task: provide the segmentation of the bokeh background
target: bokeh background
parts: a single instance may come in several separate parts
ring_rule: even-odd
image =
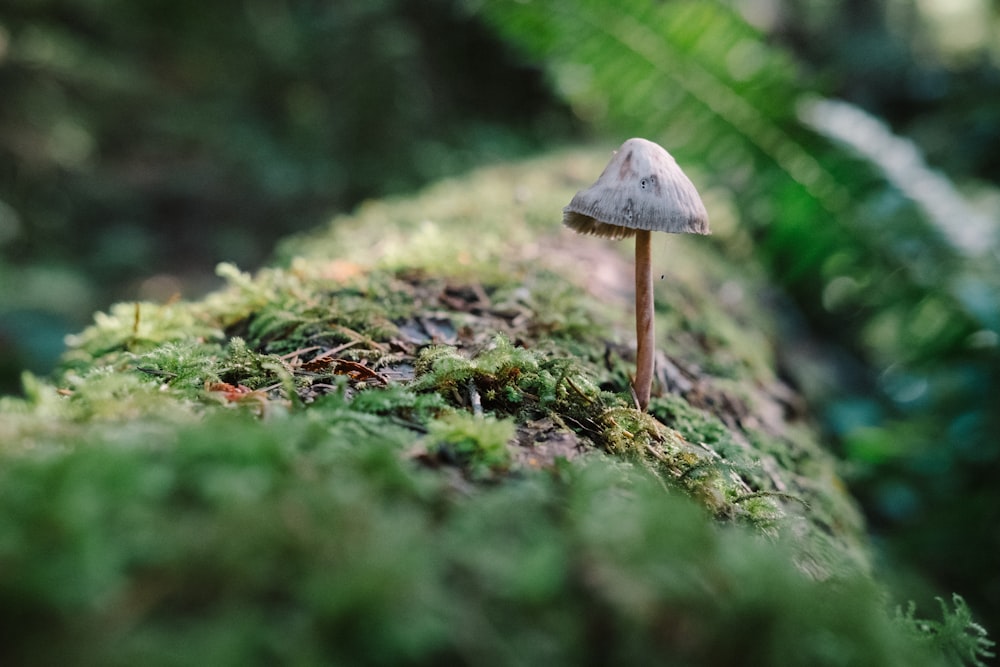
[[[47,373],[62,350],[64,334],[84,327],[93,312],[116,300],[193,298],[215,286],[214,264],[225,259],[249,270],[267,261],[277,239],[326,221],[367,198],[403,193],[468,168],[585,142],[613,145],[636,134],[661,141],[702,184],[724,253],[763,264],[782,291],[788,336],[778,342],[785,374],[811,399],[819,422],[847,463],[848,480],[864,507],[893,583],[935,613],[932,597],[955,591],[965,596],[996,638],[1000,629],[1000,285],[1000,3],[985,0],[755,0],[703,1],[283,0],[6,0],[0,8],[0,393],[17,393],[22,370]]]

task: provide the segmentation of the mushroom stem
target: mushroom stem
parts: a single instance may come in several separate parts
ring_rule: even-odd
[[[651,260],[651,232],[647,230],[637,230],[635,236],[635,289],[636,311],[637,366],[633,387],[639,410],[646,411],[650,398],[654,361],[655,338],[653,286]]]

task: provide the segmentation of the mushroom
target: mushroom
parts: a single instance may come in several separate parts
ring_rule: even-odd
[[[632,138],[622,144],[600,176],[592,186],[577,193],[563,210],[563,224],[578,232],[618,240],[635,235],[635,285],[637,352],[637,369],[633,384],[634,397],[639,409],[645,412],[649,402],[653,374],[655,338],[650,233],[654,231],[685,233],[710,234],[707,212],[695,187],[668,152],[657,144],[641,138]]]

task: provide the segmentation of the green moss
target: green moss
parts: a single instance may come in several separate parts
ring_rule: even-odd
[[[185,394],[192,393],[204,388],[206,384],[221,380],[219,375],[224,365],[224,352],[222,346],[215,343],[204,343],[188,339],[181,342],[165,344],[140,355],[131,356],[133,368]]]
[[[222,373],[220,375],[221,380],[234,384],[247,386],[252,389],[258,389],[275,383],[279,378],[279,368],[289,372],[282,359],[276,355],[258,353],[249,348],[246,342],[241,337],[233,337],[228,342],[225,359],[221,360]]]
[[[169,395],[195,413],[243,406],[258,414],[274,415],[297,405],[310,406],[329,394],[357,396],[357,412],[389,417],[419,430],[430,429],[452,409],[476,411],[521,425],[545,417],[577,437],[583,446],[635,460],[707,506],[717,516],[770,527],[785,510],[783,497],[797,497],[803,486],[781,476],[806,474],[796,466],[808,459],[815,479],[835,479],[833,461],[812,442],[802,451],[796,440],[739,426],[740,415],[732,412],[728,423],[688,402],[680,393],[665,393],[653,402],[651,416],[630,410],[629,377],[633,366],[626,349],[609,339],[622,329],[631,337],[627,306],[591,299],[568,277],[587,278],[587,272],[555,271],[543,237],[526,233],[526,220],[543,221],[534,211],[570,188],[558,183],[559,160],[524,166],[506,181],[490,171],[437,186],[414,200],[367,204],[353,220],[284,247],[298,253],[284,269],[270,268],[251,275],[224,263],[218,270],[229,286],[201,301],[160,307],[119,305],[73,341],[60,382],[77,419],[142,411],[149,396]],[[753,395],[743,389],[773,382],[767,348],[757,335],[741,340],[742,326],[767,321],[745,300],[732,299],[733,270],[700,247],[671,239],[671,275],[657,286],[664,342],[675,363],[698,375],[699,393],[724,409],[753,410]],[[821,523],[857,531],[857,521],[848,500],[825,503],[833,515]],[[505,198],[508,185],[547,195],[513,208],[490,204]],[[825,493],[842,498],[842,490],[821,484],[808,489],[806,503]],[[503,228],[503,239],[493,246],[473,237]],[[416,211],[429,222],[406,228]],[[728,284],[729,303],[720,306],[718,293]],[[394,250],[404,238],[410,261]],[[473,268],[490,278],[470,279]],[[378,247],[377,255],[364,255],[361,249]],[[474,459],[455,459],[460,468]],[[764,471],[762,460],[778,464]],[[764,493],[749,503],[748,493]]]
[[[64,365],[49,382],[26,375],[24,399],[0,399],[0,620],[11,629],[13,662],[127,664],[261,662],[428,664],[534,662],[578,664],[600,654],[605,662],[706,664],[936,664],[882,608],[882,593],[869,575],[863,525],[815,431],[780,402],[789,391],[774,376],[768,313],[733,289],[756,294],[757,278],[690,240],[670,238],[671,274],[657,289],[664,381],[647,415],[633,409],[630,390],[632,323],[627,295],[593,284],[595,261],[630,272],[620,244],[554,237],[560,208],[580,183],[574,174],[599,172],[604,156],[572,153],[440,184],[411,199],[366,204],[353,216],[283,246],[284,266],[251,274],[220,264],[227,286],[197,302],[116,305],[72,341]],[[550,452],[525,466],[524,450]]]
[[[650,412],[664,423],[675,429],[688,441],[694,443],[702,443],[727,453],[738,451],[732,443],[732,436],[728,428],[716,417],[705,411],[693,407],[679,395],[667,394],[651,400]]]
[[[504,335],[497,335],[490,345],[471,359],[467,359],[452,346],[430,347],[421,353],[416,362],[417,378],[412,387],[418,391],[435,391],[461,406],[469,406],[472,392],[480,396],[484,408],[506,414],[523,416],[548,411],[560,398],[567,396],[566,383],[569,376],[569,359],[552,360],[545,355],[515,346]],[[579,378],[577,384],[589,385],[584,379]]]
[[[410,389],[395,384],[384,388],[367,389],[359,392],[352,398],[351,405],[355,410],[366,413],[390,416],[419,428],[425,425],[435,417],[447,412],[447,404],[439,394],[418,393]]]
[[[213,664],[359,662],[514,664],[524,660],[577,665],[600,652],[611,662],[660,661],[713,665],[748,659],[758,665],[934,665],[882,609],[881,594],[868,578],[855,574],[831,584],[818,584],[795,567],[790,553],[745,532],[715,530],[695,506],[670,494],[638,467],[599,458],[552,474],[536,473],[459,498],[445,479],[400,457],[397,431],[372,423],[343,431],[331,419],[349,404],[333,399],[305,418],[262,422],[226,414],[145,440],[144,446],[108,447],[91,438],[55,460],[19,456],[0,468],[0,559],[0,616],[8,633],[3,652],[15,664],[77,663],[166,665],[210,660]]]
[[[200,315],[198,308],[181,302],[163,305],[140,302],[115,304],[108,313],[96,313],[94,324],[79,335],[70,336],[67,341],[70,351],[64,356],[63,369],[71,369],[77,367],[85,369],[98,360],[111,364],[118,362],[129,353],[140,354],[152,351],[166,344],[194,340],[205,341],[222,339],[222,331]]]
[[[463,467],[468,468],[472,477],[477,480],[490,477],[496,472],[502,472],[510,465],[511,457],[507,443],[513,439],[516,424],[511,420],[503,420],[490,416],[478,417],[464,413],[450,413],[430,423],[428,435],[428,446],[437,457],[456,462]]]

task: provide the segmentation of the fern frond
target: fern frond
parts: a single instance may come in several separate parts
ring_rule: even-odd
[[[720,4],[687,2],[657,3],[633,0],[613,4],[599,1],[573,2],[560,0],[544,3],[486,2],[483,11],[508,39],[544,61],[556,85],[581,117],[604,130],[651,137],[663,143],[686,163],[702,166],[718,174],[762,156],[825,209],[838,212],[849,202],[849,193],[818,159],[808,136],[796,130],[792,111],[797,90],[794,65],[780,52],[765,46],[759,34],[733,12]]]

